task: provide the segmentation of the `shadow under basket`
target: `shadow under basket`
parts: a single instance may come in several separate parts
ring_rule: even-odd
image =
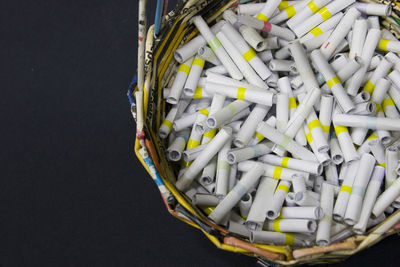
[[[229,232],[226,228],[215,224],[206,218],[210,210],[200,209],[191,203],[189,199],[174,187],[179,166],[175,166],[167,161],[166,154],[167,139],[161,139],[157,133],[168,107],[162,96],[162,89],[173,79],[174,71],[178,63],[175,61],[173,53],[179,46],[187,42],[197,35],[198,31],[189,20],[195,15],[201,15],[209,25],[213,24],[221,18],[221,14],[227,9],[234,8],[238,1],[216,0],[194,0],[184,1],[180,0],[172,11],[166,14],[159,36],[154,37],[154,25],[149,27],[146,38],[145,67],[143,102],[135,103],[134,94],[138,89],[136,80],[132,81],[128,94],[131,103],[131,107],[135,120],[139,116],[138,109],[143,109],[143,130],[137,131],[135,146],[136,155],[159,188],[164,202],[169,212],[177,218],[201,231],[220,249],[243,254],[254,257],[266,265],[284,265],[328,263],[340,261],[378,242],[388,236],[399,232],[400,224],[396,224],[400,218],[400,210],[394,213],[384,221],[371,229],[364,235],[355,235],[337,243],[322,247],[294,248],[289,245],[279,246],[272,244],[261,244],[251,243],[249,238]],[[383,21],[382,25],[392,31],[391,24]]]

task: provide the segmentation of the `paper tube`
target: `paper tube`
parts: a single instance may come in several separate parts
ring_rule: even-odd
[[[364,45],[362,51],[361,60],[362,58],[363,65],[353,76],[353,77],[348,80],[345,85],[348,95],[355,96],[358,92],[362,80],[369,66],[376,47],[380,38],[381,32],[379,29],[370,29],[367,34]]]
[[[207,194],[203,194],[199,193],[194,195],[192,202],[194,205],[202,207],[214,207],[218,205],[221,200],[221,199],[213,195]]]
[[[208,217],[216,223],[220,223],[224,218],[231,210],[240,200],[247,192],[247,191],[255,185],[261,176],[264,171],[262,167],[256,164],[251,170],[244,174],[240,180],[235,186],[228,194],[216,207],[213,211]]]
[[[382,39],[379,42],[378,47],[380,50],[388,52],[386,51],[389,51],[395,53],[399,53],[400,51],[400,43],[398,40]]]
[[[193,22],[210,47],[224,66],[228,71],[231,77],[235,79],[242,80],[243,76],[232,60],[227,53],[216,36],[212,32],[204,20],[201,16],[196,16],[192,18]]]
[[[326,41],[322,45],[320,50],[323,56],[327,59],[329,59],[337,49],[339,45],[344,39],[354,24],[354,28],[357,25],[356,20],[361,14],[356,8],[352,7],[353,8],[348,9],[344,16],[338,24],[335,29]],[[355,43],[362,45],[364,40],[358,40],[358,34],[353,38],[352,47],[354,42]],[[366,33],[366,24],[365,27],[365,31],[364,36]]]
[[[193,60],[193,58],[189,58],[188,60],[183,63],[179,65],[174,81],[171,87],[170,92],[166,100],[166,102],[170,103],[171,104],[177,104],[181,96],[186,80],[189,74],[190,70]]]
[[[254,135],[248,144],[248,146],[251,146],[257,144],[266,138],[263,136],[256,131]],[[272,127],[275,128],[276,124],[276,120],[275,116],[270,116],[269,118],[265,120],[266,123]]]
[[[269,21],[270,22],[274,24],[278,24],[286,20],[291,18],[298,13],[307,5],[307,1],[298,1],[300,2],[289,6],[283,10],[279,12],[280,13],[272,17]]]
[[[307,191],[307,187],[305,181],[305,179],[303,177],[296,175],[292,178],[293,192],[295,193],[299,192],[303,192]]]
[[[285,200],[285,205],[289,207],[297,207],[297,206],[294,199],[295,197],[295,193],[291,192],[289,192],[286,197]]]
[[[395,105],[395,103],[392,98],[387,95],[386,95],[385,99],[382,102],[382,107],[386,117],[391,118],[400,118],[400,114]]]
[[[190,149],[188,149],[182,152],[182,156],[184,161],[189,162],[195,159],[200,153],[207,145],[208,144],[203,144]]]
[[[331,30],[333,31],[334,27],[335,28],[342,18],[344,14],[341,11],[330,18],[311,30],[311,31],[299,39],[304,43],[307,40],[312,39],[310,38],[316,37]]]
[[[390,5],[373,3],[366,3],[356,2],[354,5],[359,11],[367,15],[373,15],[386,17],[390,15],[392,10],[392,9]]]
[[[321,106],[319,114],[319,120],[326,140],[329,140],[330,132],[330,127],[332,118],[334,98],[330,95],[325,94],[321,96]]]
[[[182,153],[185,147],[189,137],[189,129],[186,129],[182,131],[177,133],[174,142],[169,146],[167,150],[168,154],[168,159],[172,161],[178,161],[182,158]]]
[[[204,60],[213,64],[214,65],[220,65],[222,64],[218,58],[217,58],[215,54],[212,50],[212,49],[205,45],[202,45],[198,50],[198,55]]]
[[[344,222],[349,225],[353,225],[357,223],[360,216],[362,203],[364,198],[365,191],[374,168],[375,164],[375,158],[369,154],[365,154],[361,157],[360,161],[356,176],[355,177],[350,197],[348,203],[344,219]]]
[[[177,188],[182,191],[188,187],[198,173],[205,167],[212,157],[216,155],[230,137],[232,132],[231,128],[226,127],[221,129],[211,142],[208,145],[199,155],[188,168],[182,176],[178,178],[176,185]]]
[[[276,245],[288,245],[301,246],[305,245],[305,242],[293,234],[289,233],[284,233],[269,231],[251,231],[250,236],[250,242],[255,243],[267,244],[272,243]]]
[[[298,13],[286,22],[289,28],[294,31],[295,28],[304,21],[311,17],[314,14],[328,3],[331,2],[328,0],[317,0],[313,1],[308,2],[306,7],[305,7]]]
[[[174,51],[174,57],[179,63],[183,63],[184,62],[195,55],[200,47],[204,46],[206,43],[205,39],[201,36],[199,35],[194,38],[188,42],[184,45]]]
[[[253,158],[261,156],[270,153],[273,143],[269,142],[262,142],[253,146],[249,146],[239,149],[232,150],[228,152],[227,157],[229,163],[232,164],[244,161]]]
[[[216,34],[216,35],[225,49],[247,81],[251,84],[258,86],[262,88],[266,86],[264,82],[257,74],[249,64],[243,57],[235,46],[222,31],[221,31]]]
[[[349,163],[345,163],[347,166],[346,171],[346,175],[343,181],[337,198],[335,203],[333,213],[333,217],[335,221],[340,222],[342,221],[345,215],[348,204],[349,199],[352,191],[352,187],[354,182],[355,177],[357,173],[360,162],[358,159],[357,161],[353,161]]]
[[[357,224],[353,225],[353,231],[357,234],[364,234],[366,230],[367,224],[371,214],[373,208],[379,193],[380,188],[385,174],[385,169],[380,166],[375,166],[374,170],[367,188],[362,206],[361,211],[360,217]]]
[[[363,103],[369,101],[371,96],[370,95],[369,93],[365,91],[361,91],[360,93],[353,97],[352,98],[353,103],[356,104]]]
[[[342,151],[341,151],[339,143],[335,132],[333,132],[331,133],[330,144],[330,154],[332,162],[337,165],[341,164],[343,162],[344,158]]]
[[[350,50],[349,54],[349,58],[353,59],[357,56],[361,56],[364,43],[368,28],[368,24],[366,19],[356,19],[353,28],[353,32],[351,42]]]
[[[180,104],[176,104],[178,105],[173,105],[161,125],[159,129],[158,134],[162,139],[167,138],[172,129],[172,127],[178,111],[178,108]]]
[[[263,51],[259,53],[257,53],[257,56],[265,63],[266,63],[273,59],[273,56],[271,50],[265,50],[267,51]]]
[[[342,82],[344,82],[348,80],[353,74],[361,68],[362,62],[361,58],[357,56],[351,60],[348,61],[346,65],[341,68],[337,73],[337,75]]]
[[[318,162],[325,166],[326,165],[329,163],[330,159],[330,158],[327,152],[322,152],[318,151],[318,147],[316,146],[316,142],[311,133],[308,126],[305,123],[303,127],[303,128],[305,132],[307,140]]]
[[[394,146],[391,146],[386,149],[385,159],[386,163],[385,176],[385,188],[388,188],[396,179],[398,175],[396,172],[396,170],[399,160],[398,152],[398,148]]]
[[[229,191],[231,191],[236,184],[237,180],[237,164],[231,164],[231,166],[229,178]]]
[[[325,166],[325,177],[326,181],[333,185],[339,185],[339,182],[337,168],[335,164],[334,163],[330,163]]]
[[[283,207],[281,211],[280,216],[285,219],[301,219],[318,220],[322,218],[324,213],[321,207]]]
[[[264,169],[264,176],[271,177],[275,179],[281,179],[290,181],[292,180],[294,176],[301,176],[305,178],[303,179],[309,179],[309,173],[307,173],[290,169],[263,163],[259,163],[255,161],[243,161],[239,163],[238,164],[238,170],[243,172],[244,171],[245,172],[251,169],[256,163],[261,164],[261,165]]]
[[[301,38],[300,41],[306,49],[308,51],[306,52],[310,52],[321,47],[324,42],[328,39],[331,34],[332,34],[333,30],[332,29],[318,35],[314,37],[308,38],[308,39],[304,41]]]
[[[229,232],[237,234],[248,238],[250,236],[250,232],[245,225],[244,225],[240,223],[235,222],[231,220],[230,220],[227,228]]]
[[[384,57],[380,62],[376,69],[374,71],[371,77],[367,82],[363,88],[363,91],[365,91],[372,95],[376,85],[378,81],[379,80],[387,75],[388,71],[393,67],[393,63],[388,60],[388,59]]]
[[[349,114],[360,115],[375,115],[376,111],[377,108],[375,103],[371,102],[363,102],[365,103],[360,103],[355,105],[355,109],[350,112]]]
[[[326,246],[330,243],[330,239],[331,233],[330,233],[332,222],[332,215],[334,200],[334,194],[333,187],[327,183],[323,183],[321,191],[321,207],[323,211],[323,217],[319,220],[317,232],[316,237],[316,242],[318,246]]]
[[[277,219],[272,222],[269,221],[264,224],[264,229],[270,231],[282,232],[303,233],[311,233],[315,232],[317,228],[317,224],[314,220],[298,219]]]
[[[394,86],[391,86],[388,91],[389,96],[391,97],[395,104],[398,110],[400,110],[400,90]]]
[[[383,213],[385,209],[391,205],[400,195],[400,177],[399,177],[379,196],[373,208],[372,213],[375,217],[377,217]]]
[[[252,195],[248,193],[246,193],[239,202],[238,206],[239,208],[240,213],[242,217],[247,217],[252,204]]]
[[[277,97],[276,108],[276,126],[278,131],[283,132],[289,119],[289,98],[287,94],[278,93]]]
[[[281,157],[271,154],[267,154],[257,159],[260,161],[273,165],[280,166],[291,169],[296,170],[302,171],[318,175],[321,175],[323,169],[322,165],[317,162],[313,161],[309,161],[303,160],[287,157]]]
[[[300,206],[320,206],[319,198],[318,200],[316,197],[315,192],[310,191],[306,190],[308,191],[299,192],[295,193],[295,195],[294,199],[296,204]]]
[[[373,129],[393,131],[400,131],[400,119],[387,118],[379,117],[373,117],[357,115],[339,114],[335,114],[333,117],[333,122],[338,125],[352,127],[359,127],[369,129]]]
[[[277,218],[280,214],[280,211],[283,205],[286,196],[289,191],[291,185],[291,181],[287,181],[281,180],[276,188],[276,189],[273,196],[272,201],[267,204],[268,208],[267,207],[266,215],[269,220],[273,220]]]
[[[270,107],[269,106],[261,105],[256,105],[253,109],[250,114],[246,119],[236,136],[234,138],[234,142],[233,142],[236,147],[242,148],[246,146],[249,142],[253,136],[255,132],[259,122],[261,122],[265,117],[270,109]]]
[[[231,149],[231,139],[228,139],[224,145],[218,153],[216,171],[216,186],[215,193],[217,197],[223,197],[227,194],[229,185],[230,164],[228,163],[227,156],[228,151]]]
[[[247,229],[260,231],[266,218],[266,212],[268,207],[267,207],[266,203],[270,203],[272,201],[276,185],[278,181],[274,179],[266,177],[262,177],[260,183],[258,187],[257,192],[250,210],[246,222]],[[257,162],[254,166],[258,166]]]
[[[315,145],[319,153],[323,153],[328,151],[329,149],[329,145],[326,138],[325,139],[325,134],[322,128],[321,122],[319,120],[314,110],[312,108],[311,111],[309,115],[306,120],[308,128],[315,143]]]
[[[251,88],[257,90],[269,89],[270,91],[275,92],[275,90],[269,88],[264,84],[265,87],[259,87],[248,83],[243,80],[244,81],[239,81],[217,73],[209,73],[206,78],[206,83],[205,81],[204,86],[208,83],[214,83],[226,85],[241,87],[246,87]]]
[[[257,128],[257,132],[262,135],[266,138],[273,142],[280,147],[290,152],[294,157],[305,160],[315,161],[315,157],[313,153],[302,146],[292,139],[286,135],[281,133],[272,127],[262,121]]]
[[[355,108],[354,104],[346,93],[339,79],[329,64],[324,58],[322,54],[319,50],[314,50],[311,54],[311,58],[317,69],[321,73],[332,92],[341,109],[346,113],[350,111]]]
[[[225,69],[224,65],[219,65],[212,67],[205,70],[205,75],[207,76],[211,73],[219,74],[223,75],[224,74],[228,74],[228,72],[226,68]]]
[[[298,37],[302,37],[304,35],[319,24],[327,20],[337,13],[353,3],[354,3],[354,0],[334,0],[328,4],[323,8],[319,9],[315,14],[303,21],[298,21],[299,24],[294,26],[292,29]]]
[[[247,44],[245,40],[237,30],[229,23],[225,23],[221,29],[221,30],[229,40],[229,41],[235,45],[239,52],[243,57],[252,67],[263,80],[265,80],[271,75],[271,71],[267,67],[257,55],[251,47]]]
[[[246,101],[240,100],[236,100],[223,108],[217,112],[209,116],[207,120],[206,121],[207,126],[211,129],[214,129],[219,127],[231,119],[237,114],[243,110],[245,110],[251,103]]]
[[[266,22],[267,21],[271,18],[273,14],[278,7],[281,1],[282,0],[271,0],[267,1],[261,10],[255,17],[258,19]]]

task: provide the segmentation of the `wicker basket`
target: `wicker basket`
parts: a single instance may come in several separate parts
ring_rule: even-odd
[[[199,33],[189,21],[195,15],[201,15],[208,23],[212,23],[219,18],[223,11],[234,6],[239,1],[231,0],[180,0],[174,9],[165,15],[159,36],[154,37],[154,25],[150,26],[147,33],[144,67],[143,100],[135,101],[134,94],[138,89],[136,79],[133,80],[128,92],[132,113],[138,125],[135,147],[136,154],[143,165],[155,181],[161,192],[168,211],[177,218],[201,230],[218,248],[255,257],[268,264],[273,263],[277,265],[288,265],[310,263],[324,263],[340,261],[376,243],[389,235],[399,232],[400,225],[396,225],[400,218],[400,209],[383,222],[368,231],[367,235],[359,235],[348,238],[342,242],[323,247],[293,249],[289,246],[279,246],[249,243],[246,239],[229,232],[224,228],[207,220],[206,213],[190,203],[191,202],[174,187],[177,172],[166,159],[166,144],[156,134],[163,119],[168,107],[162,99],[162,88],[171,81],[177,63],[173,57],[173,51]],[[381,24],[399,37],[399,27],[396,21],[398,17],[395,12],[393,17],[384,19]],[[394,11],[400,11],[397,3],[384,0],[379,2],[392,5]]]

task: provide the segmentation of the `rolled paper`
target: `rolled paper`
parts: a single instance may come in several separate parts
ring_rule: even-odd
[[[218,153],[216,171],[216,187],[215,192],[216,196],[221,197],[225,196],[227,194],[229,186],[229,181],[230,165],[228,162],[227,158],[227,154],[231,148],[231,139],[228,139],[224,145]]]
[[[365,91],[361,91],[360,93],[353,97],[352,96],[352,100],[354,104],[358,104],[366,102],[370,100],[370,95],[369,93]]]
[[[322,185],[323,181],[324,183],[324,177],[322,176],[319,176],[315,177],[315,179],[314,184],[312,190],[313,188],[313,191],[320,194],[321,193]]]
[[[271,154],[266,154],[257,159],[260,161],[271,165],[280,166],[291,169],[319,175],[321,174],[323,170],[323,166],[317,162],[315,161],[309,161],[303,160],[287,157],[282,157]]]
[[[287,20],[291,18],[299,12],[307,5],[307,1],[298,1],[300,2],[289,6],[281,11],[276,15],[272,17],[269,21],[270,22],[274,24],[278,24]]]
[[[263,51],[259,53],[257,53],[257,56],[265,63],[266,63],[273,59],[273,56],[271,50],[265,50],[267,51]]]
[[[214,207],[218,205],[221,200],[221,199],[217,197],[214,195],[207,194],[203,194],[197,193],[199,194],[195,194],[192,201],[194,205],[202,207]]]
[[[322,128],[322,125],[313,109],[311,109],[311,111],[309,115],[306,120],[307,123],[307,127],[309,130],[313,140],[315,142],[315,146],[318,152],[320,153],[324,153],[328,151],[329,149],[329,145],[325,136],[324,132]]]
[[[249,237],[250,236],[250,232],[244,224],[238,223],[234,221],[230,220],[228,224],[227,230],[232,233],[234,233],[245,237]]]
[[[237,134],[242,126],[243,124],[243,120],[236,120],[238,121],[233,121],[227,124],[228,127],[232,128],[232,130],[234,134],[234,135],[238,135]]]
[[[177,104],[181,96],[185,83],[190,71],[191,66],[193,61],[193,57],[192,57],[183,63],[179,65],[177,73],[176,73],[174,81],[171,87],[170,92],[166,100],[166,102],[167,102],[171,104]]]
[[[398,149],[396,146],[390,146],[386,149],[385,160],[386,164],[385,175],[385,188],[388,188],[396,179],[398,175],[396,172],[396,168],[399,162]]]
[[[250,242],[253,243],[269,244],[270,243],[277,245],[287,245],[302,246],[306,243],[303,241],[295,235],[290,233],[284,233],[269,231],[251,231],[250,236]]]
[[[209,108],[205,108],[207,109],[198,110],[200,111],[190,114],[183,115],[178,119],[174,121],[173,122],[173,129],[177,132],[189,127],[196,123],[201,121],[207,118],[209,112]]]
[[[289,48],[288,46],[284,46],[280,48],[281,49],[276,50],[274,57],[276,59],[288,59],[290,57],[290,53]]]
[[[356,2],[354,5],[358,10],[364,14],[369,15],[373,15],[386,17],[390,15],[392,10],[392,9],[390,5],[373,3],[366,3]]]
[[[298,13],[286,22],[286,23],[293,32],[295,28],[304,21],[311,17],[314,14],[328,3],[331,1],[327,0],[316,0],[314,1],[309,1],[305,7]]]
[[[381,33],[380,29],[369,29],[365,41],[362,51],[361,60],[362,58],[363,65],[353,76],[353,77],[348,80],[345,85],[348,95],[355,96],[358,92],[362,79],[367,71],[369,65],[374,54],[375,49],[378,43]]]
[[[389,96],[391,97],[395,104],[398,110],[400,110],[400,90],[394,86],[391,86],[388,91]]]
[[[333,217],[335,221],[340,222],[342,221],[345,215],[349,200],[350,196],[352,192],[352,188],[358,169],[360,162],[358,159],[357,161],[353,161],[349,163],[347,163],[346,175],[343,181],[337,198],[335,203],[333,213]]]
[[[350,112],[349,114],[360,115],[375,115],[376,111],[377,108],[375,103],[371,102],[363,102],[365,103],[360,103],[355,105],[355,109]]]
[[[352,36],[350,49],[349,56],[352,59],[358,56],[361,56],[364,43],[368,28],[368,24],[366,19],[360,18],[362,19],[356,19],[353,28],[353,32]]]
[[[197,181],[205,188],[208,190],[207,191],[213,194],[215,193],[215,188],[216,186],[215,179],[217,164],[217,156],[214,156],[203,169],[201,175],[197,177]]]
[[[269,106],[261,105],[256,105],[253,109],[250,114],[245,121],[237,134],[234,138],[233,144],[237,147],[242,148],[246,146],[249,142],[253,136],[259,123],[264,119],[270,109],[270,107]]]
[[[317,36],[322,35],[322,34],[334,29],[340,21],[342,18],[344,14],[341,12],[339,12],[327,20],[320,24],[316,27],[314,28],[308,33],[302,37],[300,39],[303,44],[305,41]]]
[[[243,76],[237,67],[229,56],[226,51],[222,46],[218,38],[215,36],[201,16],[196,16],[192,18],[193,22],[210,47],[224,66],[228,71],[231,77],[235,79],[242,80]]]
[[[185,129],[180,132],[177,133],[175,139],[170,146],[169,146],[167,150],[168,154],[168,159],[172,161],[178,161],[181,159],[183,151],[185,148],[189,137],[189,133],[190,133],[189,129]]]
[[[326,181],[333,185],[339,185],[339,179],[336,165],[334,163],[330,163],[325,166],[325,177]]]
[[[273,14],[278,7],[281,1],[282,0],[270,0],[266,2],[263,7],[255,17],[258,19],[266,22],[267,21],[271,18]]]
[[[264,170],[261,166],[255,165],[251,170],[244,174],[240,180],[228,194],[216,207],[208,217],[209,219],[213,220],[217,224],[221,222],[224,218],[239,201],[246,194],[249,189],[255,185],[261,176]]]
[[[238,205],[241,216],[246,218],[247,217],[249,212],[252,205],[252,195],[248,193],[246,193],[240,200]]]
[[[386,95],[385,99],[382,102],[382,107],[386,117],[391,118],[400,118],[400,114],[396,107],[394,102],[392,98],[390,96]]]
[[[229,191],[231,191],[236,184],[237,180],[237,164],[231,164],[231,166],[229,178]]]
[[[268,88],[264,83],[265,87],[259,87],[252,84],[250,84],[244,81],[239,81],[225,76],[217,73],[211,73],[207,75],[206,80],[203,87],[208,83],[214,83],[226,85],[241,87],[246,87],[251,88],[257,90],[269,89],[270,91],[274,92],[276,91],[270,88]]]
[[[308,191],[298,192],[296,193],[294,199],[296,204],[300,206],[320,206],[320,202],[319,201],[316,197],[314,193],[313,195],[314,192],[310,191],[306,190]]]
[[[273,47],[267,47],[271,44],[268,44],[260,34],[259,32],[258,32],[253,28],[247,26],[240,23],[236,23],[235,25],[237,24],[242,25],[238,28],[240,33],[246,41],[255,51],[259,52],[263,51],[268,48],[270,49]]]
[[[319,24],[327,20],[340,11],[344,9],[348,6],[355,2],[354,0],[334,0],[328,4],[324,7],[320,9],[313,15],[305,20],[301,21],[298,22],[300,23],[293,28],[292,29],[298,37],[302,37],[304,35]]]
[[[347,113],[355,108],[354,104],[346,93],[339,79],[336,75],[332,68],[323,56],[319,50],[314,50],[311,54],[311,58],[316,67],[325,79],[341,109],[346,113]]]
[[[337,49],[339,45],[344,39],[354,24],[354,28],[356,25],[355,20],[362,14],[355,8],[351,6],[347,11],[332,33],[326,41],[322,45],[320,50],[323,56],[327,59],[329,59]],[[356,39],[351,39],[354,41],[352,44],[360,41]],[[357,34],[355,38],[358,38]]]
[[[315,157],[313,153],[299,144],[288,136],[281,133],[266,123],[261,121],[257,128],[257,132],[262,135],[266,138],[273,142],[280,147],[290,152],[294,157],[305,160],[315,161]]]
[[[385,210],[387,208],[400,196],[400,177],[398,177],[378,198],[373,208],[372,213],[375,217],[379,217]]]
[[[330,146],[330,154],[332,162],[337,165],[341,164],[344,160],[344,156],[341,150],[337,137],[335,132],[333,132],[331,133]]]
[[[328,140],[330,135],[330,127],[332,119],[333,107],[334,98],[330,95],[325,94],[321,96],[321,106],[319,114],[319,120],[326,140]]]
[[[223,108],[217,112],[209,116],[206,121],[207,126],[211,129],[214,129],[219,127],[231,119],[240,112],[246,109],[251,103],[246,101],[240,100],[236,100]]]
[[[361,211],[360,217],[357,223],[353,227],[353,231],[358,234],[364,234],[366,230],[367,224],[371,214],[373,208],[379,193],[380,188],[385,174],[385,168],[379,166],[375,166],[369,183],[367,188],[362,206]]]
[[[357,223],[360,216],[362,203],[364,198],[365,192],[367,186],[375,165],[376,160],[371,154],[365,154],[361,157],[360,161],[356,176],[355,177],[351,193],[344,218],[344,222],[349,225],[353,225]]]
[[[305,179],[303,177],[295,175],[292,179],[293,191],[295,193],[299,192],[303,192],[307,190],[307,185],[306,187]]]
[[[299,41],[294,41],[289,44],[289,49],[292,56],[296,64],[296,66],[301,66],[301,68],[298,68],[299,73],[307,90],[311,90],[311,88],[316,87],[318,87],[318,83],[316,79],[306,54],[304,50]]]
[[[365,91],[372,95],[376,85],[378,81],[382,78],[387,75],[388,71],[393,67],[393,63],[384,57],[380,62],[376,69],[374,71],[371,77],[364,86],[363,91]]]
[[[215,54],[212,50],[212,49],[205,45],[204,45],[199,48],[197,53],[202,59],[213,64],[217,66],[222,64],[218,58],[217,58]]]
[[[287,94],[278,93],[277,97],[276,108],[276,126],[278,131],[283,132],[289,119],[289,98]]]
[[[317,232],[316,237],[316,242],[318,246],[326,246],[330,244],[330,239],[331,233],[330,233],[332,222],[332,216],[334,200],[334,191],[332,186],[323,182],[321,192],[321,199],[320,201],[324,216],[319,220]]]
[[[250,47],[242,36],[231,24],[225,23],[221,29],[221,30],[230,41],[231,43],[235,44],[235,45],[239,52],[243,57],[252,67],[261,78],[261,79],[265,80],[271,75],[271,71],[267,67],[257,55],[255,51]]]
[[[228,163],[233,164],[257,157],[267,154],[271,152],[271,148],[273,144],[270,142],[265,142],[265,141],[260,143],[253,146],[249,146],[242,148],[229,151],[227,155]]]
[[[398,56],[391,52],[390,52],[386,54],[385,57],[386,58],[391,62],[394,64],[394,69],[400,71],[400,58]],[[384,31],[383,32],[384,34]]]
[[[190,71],[188,76],[183,90],[184,94],[191,96],[193,96],[197,87],[205,62],[201,57],[197,55],[194,59],[191,66]]]
[[[333,31],[332,29],[318,35],[314,37],[308,38],[305,40],[303,41],[301,38],[300,40],[305,48],[306,48],[307,52],[310,52],[321,47],[323,44],[329,37],[332,33]]]
[[[205,70],[205,75],[207,76],[211,73],[219,74],[223,75],[224,74],[228,74],[228,72],[224,65],[219,65],[212,67]]]
[[[295,195],[295,193],[291,192],[289,192],[286,197],[285,200],[285,202],[286,206],[291,207],[295,207],[297,206],[294,199]]]
[[[273,196],[272,201],[267,204],[268,207],[266,212],[266,216],[269,220],[273,220],[277,218],[280,214],[280,210],[281,210],[287,194],[289,191],[291,185],[291,181],[287,181],[281,180],[276,188],[274,193]]]
[[[266,33],[271,34],[280,38],[291,41],[295,39],[295,36],[293,32],[286,28],[281,27],[270,23],[265,21],[263,21],[245,14],[240,14],[238,17],[238,21],[243,24],[251,27]]]
[[[222,31],[221,31],[216,34],[216,35],[227,52],[243,75],[244,78],[251,84],[253,84],[262,88],[266,86],[264,82],[257,74],[249,64],[243,57],[235,46]]]
[[[229,138],[231,137],[232,131],[229,127],[223,127],[218,133],[202,152],[199,155],[188,168],[182,176],[178,178],[176,185],[177,188],[182,191],[187,188],[194,179],[207,164],[211,160],[224,145]]]
[[[285,219],[301,219],[318,220],[322,218],[324,213],[321,207],[283,207],[281,211],[280,216]]]
[[[268,77],[266,83],[267,81],[267,85],[274,88],[277,86],[277,82],[279,78],[279,76],[277,72],[272,72],[271,76]]]
[[[372,140],[369,142],[370,150],[372,154],[375,158],[378,164],[386,168],[385,155],[385,150],[383,145],[379,140],[375,139],[376,140]]]
[[[198,49],[206,44],[206,40],[200,35],[198,35],[184,45],[174,51],[174,57],[177,62],[182,63],[183,63],[193,56],[197,53]]]
[[[264,169],[264,176],[271,177],[275,179],[281,179],[289,181],[292,181],[293,177],[296,176],[301,176],[305,178],[303,179],[307,179],[309,178],[309,174],[301,171],[298,171],[290,169],[272,165],[258,162],[258,164],[262,164],[261,165]],[[244,171],[245,172],[251,169],[257,162],[253,161],[244,161],[239,163],[238,164],[238,170],[243,172]]]
[[[294,62],[290,60],[286,60],[274,59],[269,62],[269,67],[272,71],[276,71],[287,72],[297,68],[294,66]]]
[[[248,146],[251,146],[257,144],[266,138],[263,136],[256,131],[254,135],[248,144]],[[266,123],[272,127],[275,128],[276,124],[276,117],[274,116],[270,116],[269,118],[265,120],[265,124]]]
[[[357,56],[351,60],[349,60],[347,64],[337,72],[337,75],[342,82],[344,82],[348,80],[353,74],[361,68],[362,62],[360,57]]]
[[[303,128],[305,132],[308,144],[310,145],[311,149],[315,156],[318,162],[324,166],[328,164],[330,160],[330,158],[327,152],[320,152],[316,144],[316,141],[311,134],[311,132],[309,128],[305,123],[303,127]]]
[[[273,221],[267,221],[264,225],[264,229],[268,231],[284,232],[295,233],[311,233],[315,232],[317,228],[317,224],[314,220],[298,219],[277,219]]]
[[[269,203],[272,201],[276,185],[277,185],[277,180],[266,177],[262,177],[255,197],[246,220],[246,225],[248,229],[257,231],[261,230],[261,229],[266,218],[266,212],[268,207],[265,203]]]
[[[359,127],[369,129],[373,129],[393,131],[400,131],[400,119],[387,118],[381,117],[372,117],[359,115],[339,114],[335,114],[333,117],[333,123],[337,125],[352,127]]]
[[[172,107],[165,118],[161,125],[159,129],[158,134],[161,138],[167,138],[173,127],[172,127],[178,111],[179,104],[173,106]]]
[[[400,42],[396,40],[385,39],[381,39],[379,42],[378,47],[380,50],[388,52],[386,51],[389,51],[395,53],[399,53],[400,51]]]

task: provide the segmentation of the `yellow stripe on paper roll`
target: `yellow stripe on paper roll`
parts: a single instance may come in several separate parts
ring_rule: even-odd
[[[342,185],[340,189],[340,191],[343,191],[349,193],[347,194],[351,194],[352,190],[352,187],[347,185]]]
[[[273,221],[273,230],[277,232],[281,232],[279,225],[281,220],[283,219],[277,219]]]
[[[327,85],[331,88],[336,84],[340,83],[340,79],[336,76],[332,78],[327,81],[326,80]]]
[[[212,129],[214,130],[211,130],[207,132],[205,132],[203,136],[209,138],[213,138],[215,136],[216,132],[217,129]]]
[[[374,133],[372,134],[366,139],[371,140],[379,138],[376,136],[378,135],[375,135]]]
[[[261,13],[258,13],[256,17],[256,18],[264,21],[267,22],[269,18],[265,15]]]
[[[321,126],[323,131],[324,132],[329,132],[330,130],[330,125],[323,125]]]
[[[378,46],[380,50],[387,51],[388,51],[388,50],[387,46],[390,40],[388,39],[381,39]]]
[[[205,61],[199,58],[195,58],[192,64],[193,65],[197,65],[202,68],[204,67]]]
[[[194,94],[193,98],[196,99],[201,99],[202,97],[202,87],[198,86],[200,87],[197,87],[194,93]]]
[[[325,7],[318,11],[318,13],[319,13],[323,20],[324,21],[328,20],[332,15],[331,14],[329,10]]]
[[[244,59],[248,62],[256,56],[256,52],[251,48],[242,55]]]
[[[391,98],[387,98],[383,100],[382,105],[383,109],[386,110],[387,106],[394,106],[395,104]]]
[[[289,97],[289,109],[297,108],[297,105],[295,97]]]
[[[210,115],[209,114],[209,111],[206,109],[203,109],[199,110],[200,113],[206,116]]]
[[[380,166],[385,168],[386,170],[386,162],[382,162],[384,163],[378,163],[379,166],[380,164]]]
[[[192,139],[190,139],[188,140],[187,149],[191,149],[196,147],[200,145],[200,141],[199,141]]]
[[[374,91],[375,85],[369,80],[368,80],[363,89],[363,91],[365,91],[369,93],[371,96],[373,92]]]
[[[290,245],[294,244],[294,240],[295,240],[294,234],[289,233],[285,233],[285,239],[284,244],[289,245]]]
[[[296,13],[296,11],[294,7],[295,6],[290,6],[286,8],[285,11],[287,14],[288,18],[289,18],[293,17]]]
[[[173,123],[171,122],[172,121],[166,120],[161,124],[167,126],[171,131],[172,127]]]
[[[337,136],[340,134],[344,132],[348,132],[348,131],[347,127],[343,126],[337,126],[333,129],[335,129],[335,132]]]
[[[311,132],[308,132],[306,135],[307,142],[310,144],[313,142],[313,138],[311,134]]]
[[[280,184],[276,189],[277,190],[281,190],[287,193],[289,192],[289,187],[288,186],[284,184]]]
[[[324,33],[323,32],[319,27],[316,27],[309,32],[315,37],[320,35]]]
[[[309,124],[308,122],[308,127],[311,132],[314,128],[318,127],[321,127],[322,129],[322,126],[319,120],[315,120],[311,121]]]
[[[187,75],[188,75],[190,71],[190,67],[189,66],[185,64],[181,64],[178,68],[178,72],[183,72]]]
[[[244,100],[246,88],[240,87],[239,87],[237,91],[237,99]]]
[[[312,1],[307,4],[307,5],[310,10],[314,13],[316,13],[319,9],[318,5],[317,7],[316,4]]]
[[[273,174],[273,178],[276,179],[280,179],[280,178],[282,171],[283,168],[279,166],[275,166]]]
[[[260,141],[262,141],[265,137],[259,133],[257,132],[255,132],[254,136]]]
[[[282,167],[283,167],[287,168],[287,164],[290,158],[288,157],[283,157],[282,162],[281,161]]]
[[[278,6],[278,9],[281,10],[285,9],[289,7],[289,2],[287,1],[281,1]]]

